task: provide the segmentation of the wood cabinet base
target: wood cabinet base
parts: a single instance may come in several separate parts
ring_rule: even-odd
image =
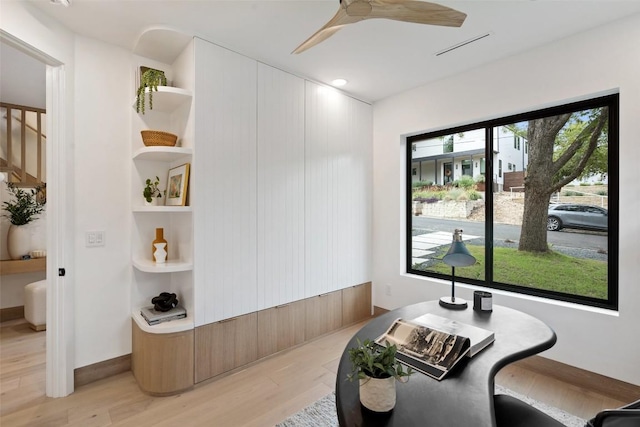
[[[141,390],[151,395],[158,396],[165,396],[179,393],[194,387],[194,331],[190,330],[182,332],[166,334],[153,334],[142,331],[135,322],[132,322],[132,351],[131,368]]]

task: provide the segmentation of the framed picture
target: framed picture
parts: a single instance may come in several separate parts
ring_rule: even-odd
[[[170,169],[168,173],[166,196],[166,206],[187,206],[187,197],[189,176],[190,164],[187,163],[180,166]]]

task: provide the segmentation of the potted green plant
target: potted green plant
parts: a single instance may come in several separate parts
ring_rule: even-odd
[[[156,176],[154,181],[148,178],[145,182],[145,186],[143,190],[143,196],[147,205],[157,205],[158,199],[162,197],[162,192],[159,188],[159,177]]]
[[[3,202],[3,208],[6,212],[2,215],[9,220],[11,224],[8,230],[7,237],[7,246],[11,259],[20,259],[30,251],[30,233],[25,226],[36,219],[44,210],[44,203],[39,200],[37,196],[43,186],[36,187],[28,191],[17,187],[12,183],[7,183],[7,187],[8,191],[14,200],[7,201]]]
[[[348,349],[349,356],[353,370],[348,376],[349,381],[357,378],[359,382],[360,400],[363,406],[374,412],[387,412],[395,408],[396,396],[396,380],[406,382],[413,372],[410,367],[406,369],[396,358],[397,346],[388,342],[383,347],[368,339],[363,342],[356,338],[358,346]]]
[[[475,178],[476,188],[477,191],[485,191],[485,176],[484,174],[480,174]]]
[[[146,95],[145,97],[146,88],[149,87],[149,109],[153,109],[153,91],[157,91],[159,86],[166,86],[167,80],[163,71],[149,68],[142,73],[139,86],[137,90],[136,111],[143,114],[145,113],[145,103]]]

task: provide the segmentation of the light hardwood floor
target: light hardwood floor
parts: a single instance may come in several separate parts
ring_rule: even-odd
[[[151,397],[141,392],[130,372],[117,375],[80,387],[69,397],[54,399],[45,397],[45,333],[31,331],[23,319],[0,323],[0,425],[4,427],[25,426],[163,426],[270,427],[334,390],[335,377],[339,358],[347,342],[364,323],[354,325],[295,348],[280,353],[226,376],[199,384],[192,391],[169,397]],[[496,382],[515,391],[584,418],[589,418],[602,409],[617,407],[625,403],[534,372],[512,364],[498,374]]]

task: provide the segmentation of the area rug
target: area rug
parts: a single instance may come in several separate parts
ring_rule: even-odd
[[[299,412],[291,416],[281,423],[277,424],[276,427],[337,427],[338,423],[335,406],[335,394],[331,393],[308,406]],[[559,409],[519,394],[503,387],[495,385],[495,394],[507,394],[517,398],[538,409],[549,415],[568,427],[584,427],[586,421],[579,418]]]

